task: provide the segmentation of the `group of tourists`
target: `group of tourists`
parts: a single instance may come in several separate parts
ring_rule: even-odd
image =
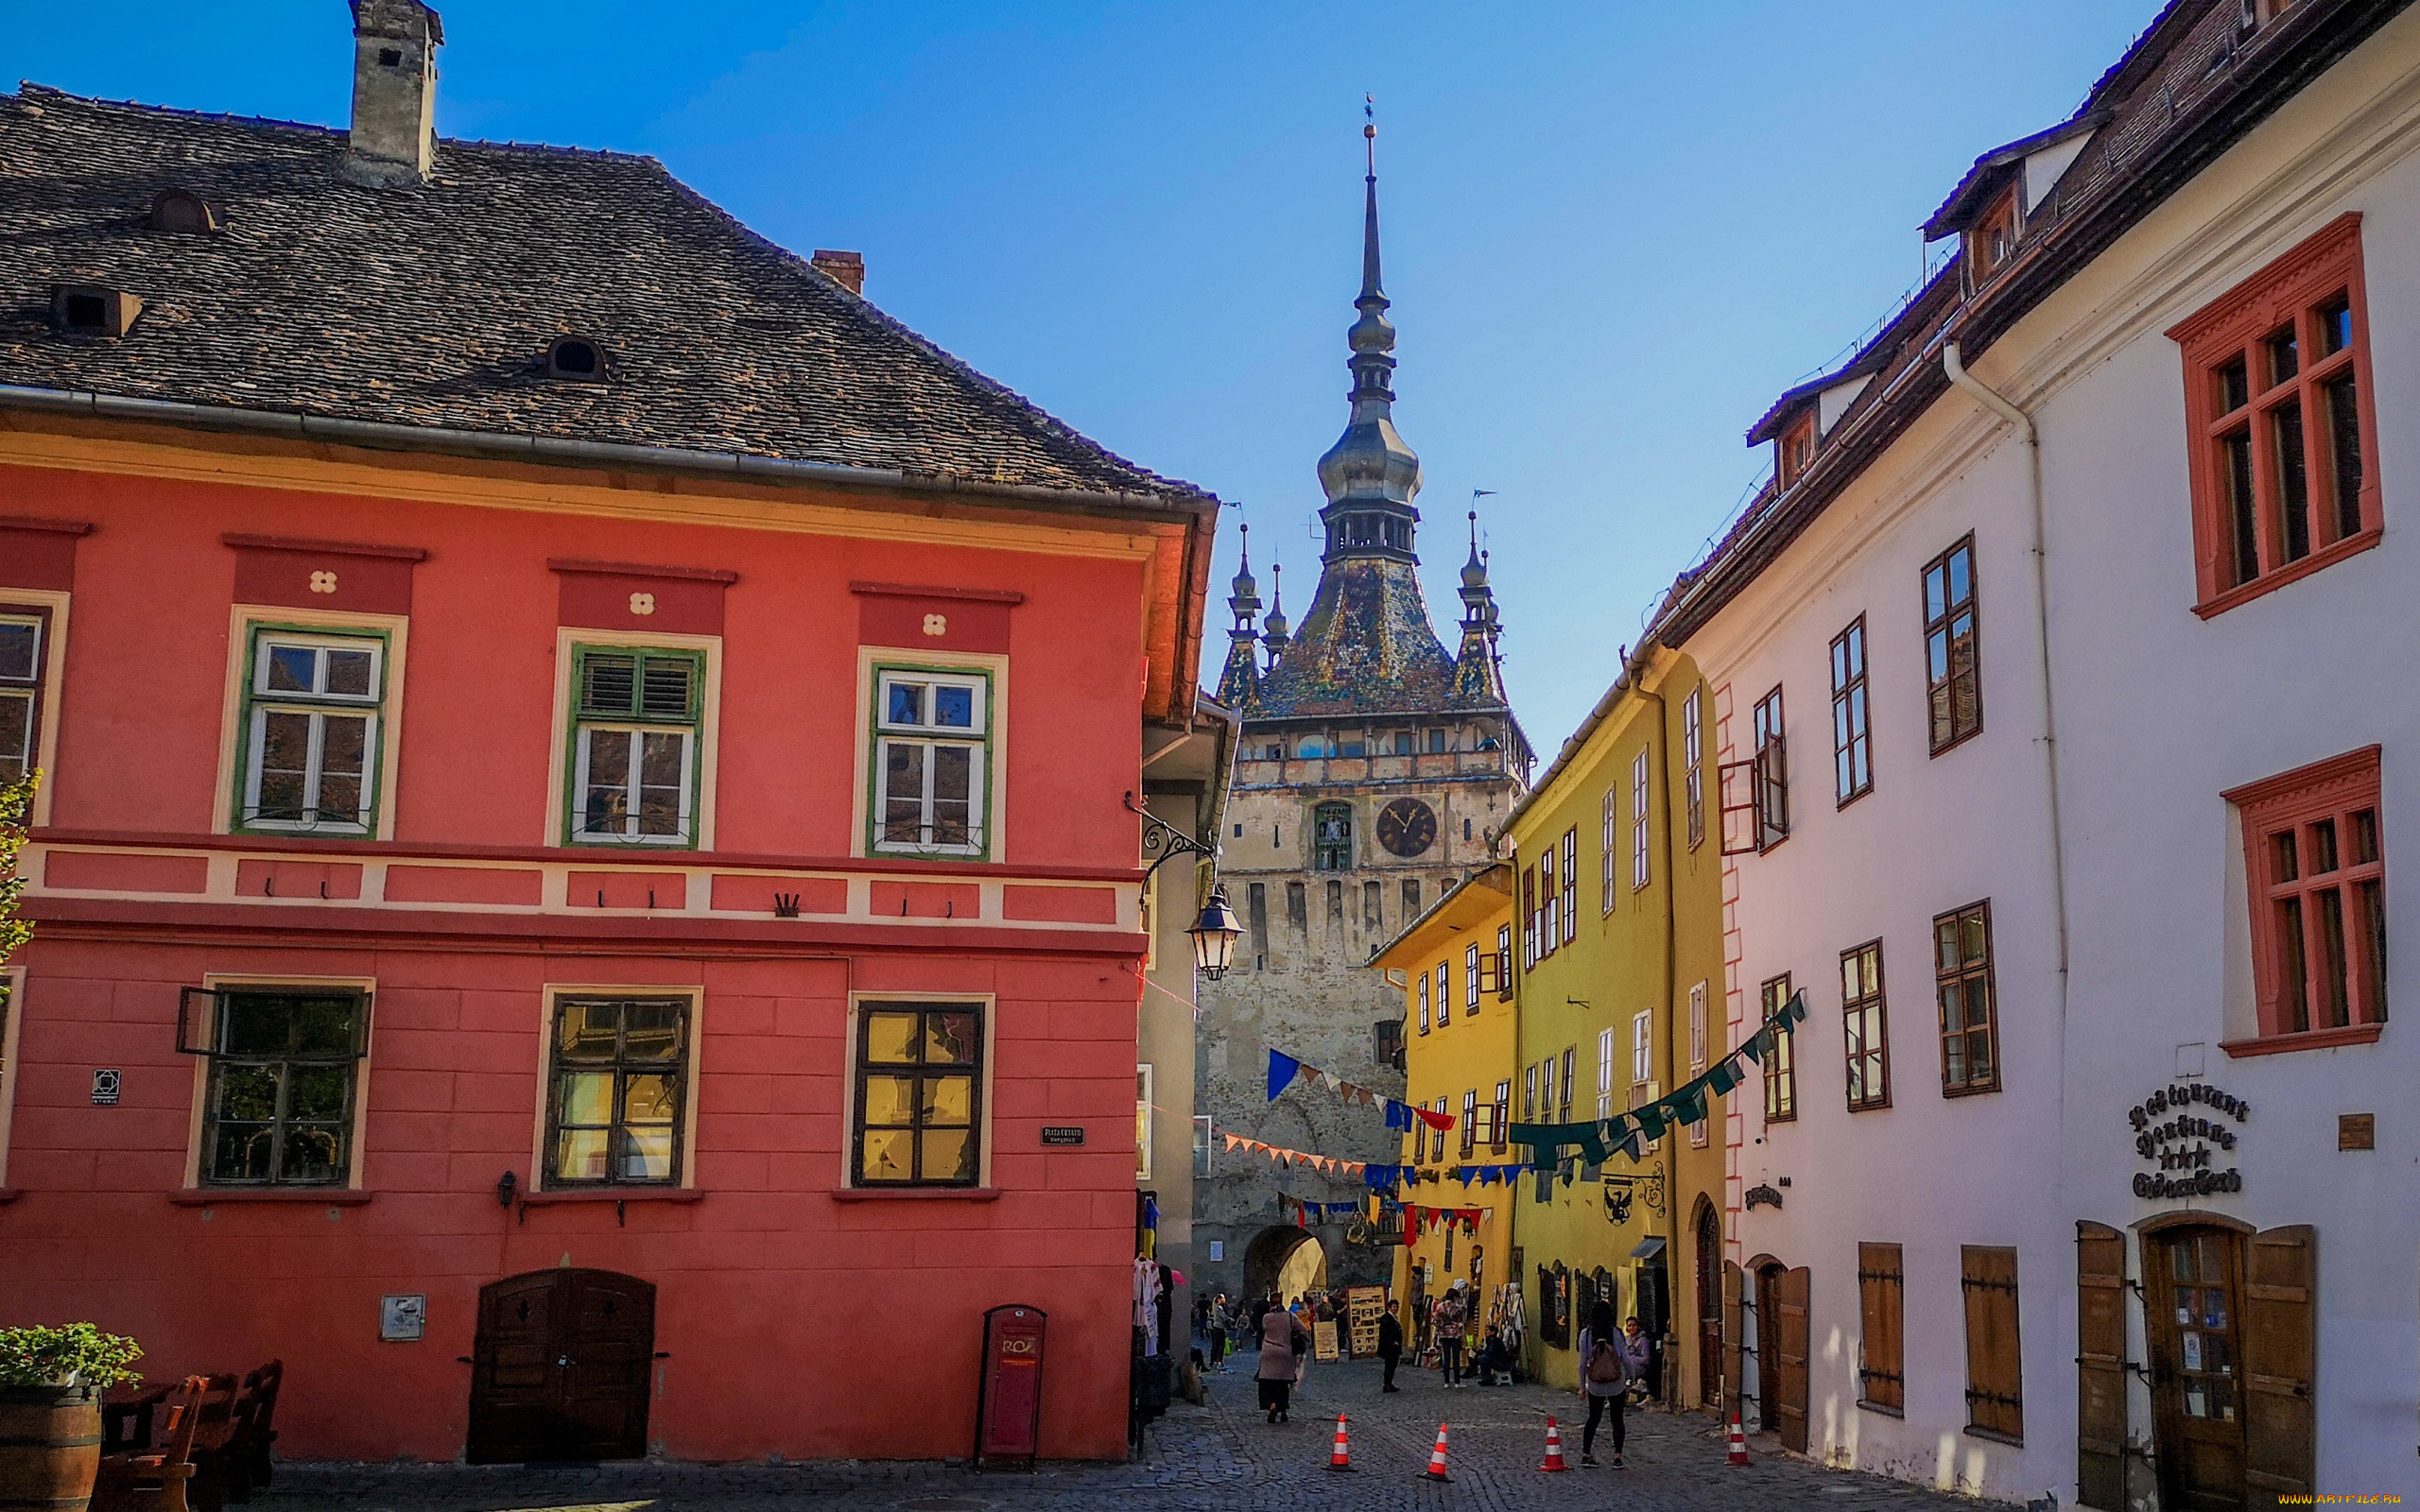
[[[1219,1294],[1195,1301],[1193,1322],[1207,1369],[1225,1372],[1227,1353],[1252,1347],[1258,1404],[1270,1424],[1286,1423],[1313,1351],[1313,1324],[1338,1317],[1336,1299],[1319,1295],[1297,1297],[1290,1303],[1275,1295],[1243,1306]],[[1593,1449],[1601,1425],[1608,1431],[1613,1467],[1623,1468],[1626,1405],[1649,1388],[1651,1342],[1635,1315],[1617,1329],[1612,1304],[1599,1299],[1590,1307],[1578,1342],[1582,1391],[1587,1402],[1581,1459],[1583,1469],[1599,1465]],[[1516,1348],[1505,1320],[1492,1315],[1483,1332],[1471,1325],[1475,1297],[1461,1280],[1428,1305],[1418,1334],[1426,1340],[1446,1388],[1512,1383]],[[1400,1301],[1388,1299],[1377,1327],[1376,1353],[1382,1368],[1382,1393],[1400,1392],[1395,1379],[1409,1343]]]

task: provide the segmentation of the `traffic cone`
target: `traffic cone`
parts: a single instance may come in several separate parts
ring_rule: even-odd
[[[1727,1464],[1736,1467],[1744,1467],[1751,1464],[1738,1413],[1736,1407],[1730,1424]]]
[[[1346,1417],[1340,1414],[1338,1418],[1331,1459],[1326,1468],[1332,1471],[1351,1472],[1356,1469],[1350,1462]]]
[[[1447,1437],[1447,1426],[1442,1422],[1429,1463],[1422,1477],[1439,1482],[1450,1482],[1451,1478],[1446,1471]]]
[[[1547,1426],[1547,1445],[1545,1461],[1540,1468],[1541,1472],[1555,1472],[1567,1470],[1570,1467],[1565,1463],[1557,1420],[1549,1416]]]

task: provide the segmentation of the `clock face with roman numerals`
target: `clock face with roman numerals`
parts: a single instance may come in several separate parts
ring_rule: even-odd
[[[1375,827],[1376,837],[1386,850],[1399,857],[1411,858],[1424,854],[1435,843],[1438,828],[1437,818],[1431,807],[1421,799],[1407,798],[1389,803],[1377,816]]]

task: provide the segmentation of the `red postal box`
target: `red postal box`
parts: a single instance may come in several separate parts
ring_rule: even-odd
[[[988,1310],[985,1318],[974,1469],[1000,1460],[1021,1460],[1029,1469],[1037,1458],[1043,1370],[1046,1352],[1046,1313],[1033,1306],[1008,1304]]]

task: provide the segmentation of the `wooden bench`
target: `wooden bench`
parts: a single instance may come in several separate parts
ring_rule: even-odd
[[[191,1512],[186,1490],[195,1474],[194,1452],[216,1380],[227,1382],[231,1398],[233,1377],[191,1376],[167,1398],[167,1418],[162,1433],[164,1447],[156,1451],[107,1452],[102,1456],[90,1506],[93,1512]],[[145,1424],[163,1397],[152,1396],[140,1411]]]

